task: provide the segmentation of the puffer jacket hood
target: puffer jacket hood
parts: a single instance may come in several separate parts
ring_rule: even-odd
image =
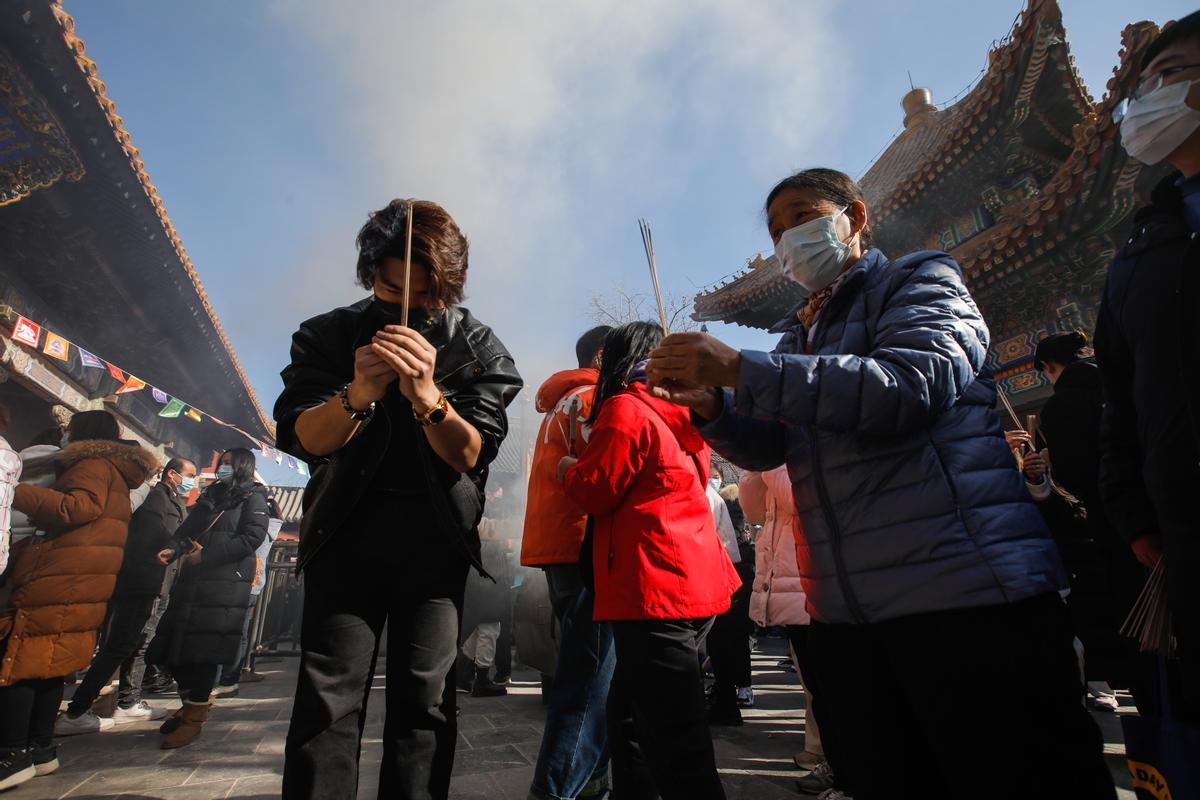
[[[544,414],[550,412],[558,404],[561,399],[574,390],[586,386],[594,386],[598,380],[599,370],[592,368],[579,368],[556,372],[542,384],[537,393],[535,407],[538,413]]]
[[[131,490],[141,486],[155,470],[158,462],[155,455],[142,447],[121,442],[95,439],[69,443],[67,447],[55,454],[56,471],[60,475],[84,459],[101,458],[108,460],[115,466]]]
[[[1065,589],[1065,576],[1055,547],[1006,446],[995,409],[996,389],[984,366],[990,334],[956,264],[948,254],[928,250],[893,261],[872,248],[851,269],[841,287],[826,304],[811,343],[804,327],[793,317],[773,353],[743,351],[737,393],[726,392],[724,413],[700,429],[718,452],[744,468],[765,471],[787,463],[800,524],[798,567],[812,616],[825,623],[869,623],[926,612],[1004,604]]]

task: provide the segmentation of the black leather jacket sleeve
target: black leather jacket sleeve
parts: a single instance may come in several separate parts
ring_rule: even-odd
[[[353,348],[338,329],[334,313],[303,322],[293,336],[290,363],[281,373],[285,387],[276,402],[274,412],[277,428],[277,443],[280,449],[311,462],[319,459],[305,451],[295,434],[295,422],[305,410],[325,403],[353,378]],[[349,349],[349,354],[335,350],[339,345],[344,349]]]

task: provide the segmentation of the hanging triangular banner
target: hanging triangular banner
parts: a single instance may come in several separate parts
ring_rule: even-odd
[[[53,357],[63,361],[69,361],[69,355],[70,343],[63,337],[48,330],[47,329],[45,342],[43,346],[43,352]]]
[[[274,460],[274,451],[269,446],[264,443],[261,443],[261,452],[264,458],[268,460]]]
[[[35,323],[22,316],[18,315],[12,331],[11,338],[15,341],[25,344],[30,347],[37,348],[41,333],[41,327]]]
[[[160,389],[156,387],[151,387],[153,399],[160,404],[164,405],[168,403],[169,399],[168,395]]]
[[[202,420],[202,416],[201,412],[194,408],[189,407],[186,412],[186,416],[196,422],[200,422]]]
[[[275,462],[280,465],[283,463],[284,458],[284,454],[280,451],[276,451],[275,456]]]
[[[104,362],[111,377],[124,384],[126,380],[126,375],[121,369],[108,362]]]
[[[170,398],[168,403],[159,413],[159,417],[170,418],[178,418],[185,408],[185,404],[177,398]]]
[[[294,457],[290,455],[286,457],[286,464],[288,468],[293,470],[297,469],[297,461]]]
[[[104,368],[104,362],[92,354],[86,351],[81,348],[77,348],[82,365],[82,366],[90,368]]]
[[[133,375],[129,375],[127,379],[121,387],[117,389],[115,393],[118,394],[140,391],[146,387],[146,383]]]
[[[298,463],[297,470],[299,474],[306,477],[310,475],[308,469],[306,462],[300,461]]]

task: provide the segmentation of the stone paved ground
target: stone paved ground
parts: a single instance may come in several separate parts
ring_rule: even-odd
[[[294,684],[295,660],[259,663],[268,680],[243,687],[242,697],[219,701],[201,738],[187,748],[171,752],[159,750],[156,724],[140,723],[121,726],[109,732],[64,740],[60,748],[61,770],[55,775],[36,779],[4,795],[4,800],[52,800],[56,798],[162,798],[166,800],[213,800],[217,798],[273,798],[279,795],[283,747]],[[713,730],[718,759],[730,800],[768,800],[799,797],[792,780],[800,774],[792,765],[791,754],[801,746],[804,723],[803,698],[796,686],[794,675],[776,667],[785,647],[781,640],[765,639],[754,657],[756,708],[745,712],[746,726]],[[543,713],[534,674],[518,670],[508,698],[475,699],[461,694],[460,734],[452,796],[456,800],[524,800],[539,744]],[[380,759],[384,676],[378,676],[363,749],[361,798],[374,798]],[[1132,800],[1116,714],[1098,715],[1123,800]],[[1011,713],[1014,698],[991,696],[981,687],[979,701],[999,713]],[[1020,742],[1013,742],[1013,769],[1020,769]],[[152,699],[154,705],[174,707],[169,700]]]

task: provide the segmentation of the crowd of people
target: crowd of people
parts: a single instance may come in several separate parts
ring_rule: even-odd
[[[214,481],[200,490],[195,463],[177,456],[160,465],[155,455],[132,440],[122,438],[119,420],[106,409],[71,413],[58,406],[60,424],[18,453],[0,436],[3,486],[0,496],[5,521],[0,544],[5,563],[0,564],[0,641],[4,645],[0,673],[0,791],[58,770],[56,738],[99,732],[124,723],[162,719],[169,712],[146,704],[142,694],[177,692],[182,704],[161,726],[163,750],[185,746],[199,736],[212,704],[213,687],[222,676],[229,687],[256,675],[242,670],[251,595],[260,581],[270,529],[279,530],[278,512],[255,476],[254,453],[239,447],[221,454]],[[92,708],[117,676],[116,702],[110,714],[98,715]],[[71,699],[60,715],[67,680],[75,684]],[[0,435],[7,426],[7,413],[0,409]]]
[[[504,695],[510,671],[514,565],[543,570],[559,632],[553,680],[545,684],[546,723],[528,796],[533,800],[725,797],[710,728],[740,725],[753,702],[749,645],[754,628],[783,630],[802,685],[806,722],[796,790],[828,800],[889,798],[1116,797],[1098,726],[1087,710],[1116,708],[1114,688],[1128,688],[1140,713],[1200,721],[1200,537],[1187,500],[1200,470],[1194,331],[1200,300],[1195,239],[1200,230],[1200,12],[1166,28],[1148,51],[1121,129],[1126,149],[1144,162],[1174,164],[1112,265],[1093,344],[1082,331],[1051,332],[1038,344],[1034,364],[1054,389],[1035,426],[997,412],[1003,399],[985,361],[992,336],[956,262],[942,251],[887,255],[872,245],[871,210],[852,178],[828,167],[791,173],[767,192],[763,210],[781,273],[804,290],[805,300],[774,327],[772,351],[736,350],[706,333],[668,333],[655,321],[594,328],[578,337],[575,365],[550,377],[536,393],[543,419],[533,452],[523,526],[507,495],[487,494],[488,470],[509,430],[506,409],[524,384],[499,336],[460,305],[468,274],[468,241],[446,209],[428,200],[397,200],[370,215],[358,236],[357,282],[372,296],[305,321],[296,333],[275,411],[279,446],[313,464],[296,565],[305,583],[299,676],[285,750],[284,798],[354,798],[366,707],[385,631],[388,674],[379,797],[448,798],[454,761],[458,688],[483,698]],[[94,410],[73,415],[62,446],[36,455],[54,474],[19,483],[24,458],[0,446],[0,510],[10,505],[33,531],[9,552],[0,632],[0,790],[57,768],[53,736],[96,731],[115,723],[90,711],[102,688],[119,673],[117,720],[158,717],[141,698],[146,663],[162,664],[176,683],[182,704],[161,726],[163,748],[183,747],[201,735],[215,695],[238,680],[272,517],[249,450],[225,451],[213,482],[196,497],[196,465],[176,458],[159,468],[150,453],[122,439],[112,414]],[[1170,657],[1145,653],[1119,631],[1152,569],[1162,568],[1176,647]],[[998,685],[1036,714],[989,713],[979,695]],[[86,669],[68,709],[58,717],[66,676]],[[161,478],[135,509],[131,497],[155,470]],[[736,484],[714,467],[714,453],[739,470]]]

